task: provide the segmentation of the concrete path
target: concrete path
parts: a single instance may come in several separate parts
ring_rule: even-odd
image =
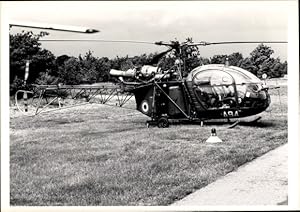
[[[237,171],[232,172],[220,179],[176,202],[171,206],[204,206],[227,205],[235,206],[242,205],[253,205],[257,206],[264,205],[268,205],[287,204],[288,186],[288,143],[271,151],[249,163],[237,169]]]

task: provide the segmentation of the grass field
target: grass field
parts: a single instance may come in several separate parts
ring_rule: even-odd
[[[186,125],[176,124],[164,129],[155,127],[146,128],[145,122],[148,118],[134,111],[102,105],[91,105],[42,114],[34,117],[10,116],[10,195],[11,205],[33,205],[37,206],[50,205],[148,205],[167,205],[208,184],[236,169],[241,165],[287,142],[287,95],[286,86],[277,90],[272,90],[272,105],[267,111],[260,114],[263,118],[255,125],[241,124],[232,129],[228,129],[228,124],[207,123],[203,128],[198,125]],[[225,142],[216,144],[205,143],[212,127],[216,128],[218,136]],[[130,102],[130,107],[135,104]]]

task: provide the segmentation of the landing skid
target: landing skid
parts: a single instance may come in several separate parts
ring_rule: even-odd
[[[250,123],[255,123],[263,117],[260,116],[255,119],[249,122]]]
[[[263,117],[260,116],[256,118],[253,120],[245,122],[247,123],[252,123],[250,124],[256,123]],[[231,129],[234,128],[236,126],[240,123],[240,120],[238,120],[236,121],[227,128]]]
[[[238,120],[236,121],[227,128],[231,129],[233,128],[240,123],[240,121]]]

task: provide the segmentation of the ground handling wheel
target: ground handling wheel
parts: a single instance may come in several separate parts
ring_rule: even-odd
[[[157,121],[152,120],[148,120],[146,123],[147,128],[149,128],[151,126],[157,125]]]
[[[169,127],[169,122],[167,118],[166,117],[163,117],[159,118],[159,119],[157,123],[157,126],[160,128],[165,128]]]

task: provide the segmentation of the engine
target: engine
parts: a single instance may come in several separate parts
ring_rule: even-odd
[[[161,68],[149,65],[143,65],[145,66],[133,68],[128,70],[124,71],[113,69],[110,70],[110,74],[111,76],[122,77],[133,78],[138,80],[142,80],[161,79],[169,79],[171,75],[169,74],[171,73],[166,73],[162,72]]]

